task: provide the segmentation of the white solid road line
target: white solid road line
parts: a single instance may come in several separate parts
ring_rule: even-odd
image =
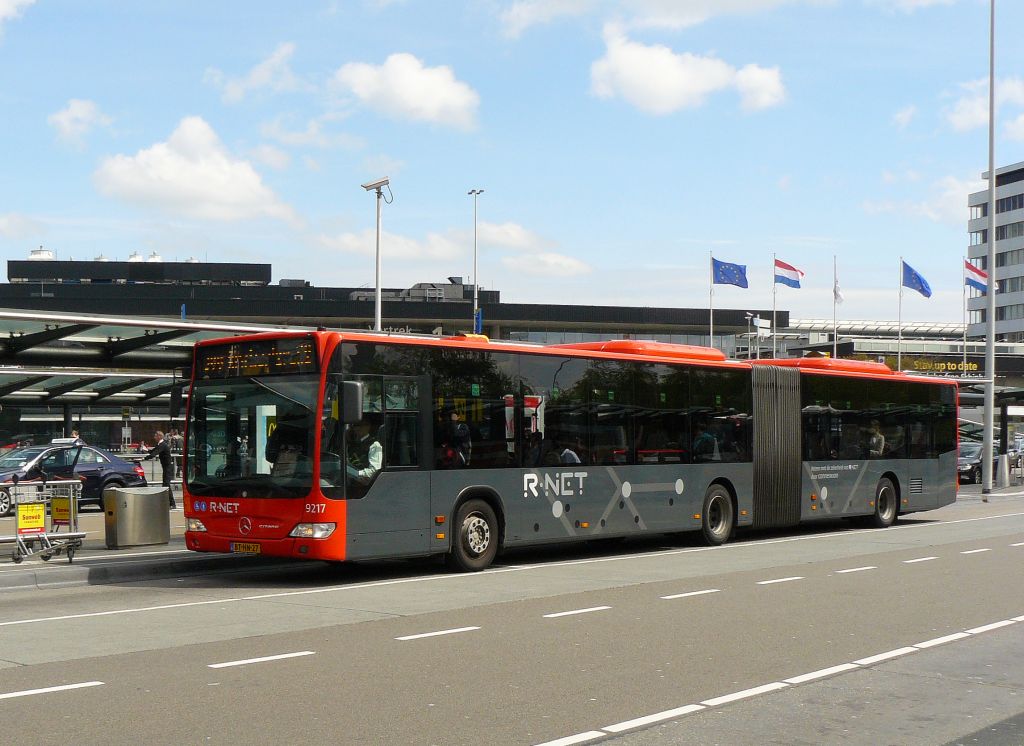
[[[687,705],[646,716],[603,727],[602,730],[609,733],[617,733],[663,721],[695,712],[705,709],[704,705]]]
[[[968,638],[974,635],[1005,627],[1024,620],[1022,616],[989,624],[889,651],[852,662],[838,665],[710,699],[697,704],[686,705],[646,716],[636,718],[564,738],[539,744],[536,746],[566,746],[588,742],[614,734],[683,716],[709,708],[788,688],[792,685],[807,683],[838,674],[851,671],[939,645]]]
[[[875,566],[863,566],[865,567],[860,567],[841,570],[836,571],[836,574],[842,574],[853,573],[872,570],[879,569]]]
[[[794,576],[790,577],[761,581],[757,581],[757,585],[767,585],[795,581],[805,579],[801,576]]]
[[[209,664],[208,667],[215,669],[233,667],[266,662],[306,656],[315,655],[315,651],[300,651],[298,652],[233,661],[214,664]]]
[[[871,656],[854,661],[854,663],[860,666],[868,666],[880,662],[912,653],[918,652],[918,648],[911,646],[907,646]]]
[[[927,556],[929,557],[924,557],[908,560],[903,561],[904,564],[910,564],[923,562],[930,561],[938,559],[938,557],[932,556]]]
[[[554,613],[544,614],[542,618],[555,618],[582,614],[611,609],[613,607],[607,606],[599,606],[597,607],[593,607],[568,611]]]
[[[784,683],[795,685],[809,682],[859,668],[856,664],[849,663],[839,665],[804,674],[784,680]]]
[[[663,600],[673,600],[675,599],[691,597],[722,592],[718,589],[707,589],[703,590],[669,595],[659,597]]]
[[[965,551],[961,551],[960,554],[965,555],[975,554],[980,553],[992,551],[991,549],[987,548],[983,548],[981,549],[969,550]]]
[[[90,681],[81,683],[57,686],[28,690],[0,694],[0,699],[6,699],[71,690],[99,686],[105,683],[101,681]]]
[[[480,626],[464,627],[404,636],[393,638],[400,641],[406,641],[426,638],[460,633],[470,631],[479,630]]]

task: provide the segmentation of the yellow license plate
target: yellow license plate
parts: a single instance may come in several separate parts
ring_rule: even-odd
[[[261,551],[261,545],[257,543],[246,543],[236,542],[231,544],[231,551],[234,553],[244,553],[259,554]]]

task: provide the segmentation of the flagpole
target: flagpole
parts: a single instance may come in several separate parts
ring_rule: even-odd
[[[714,347],[713,338],[713,289],[714,285],[713,268],[713,255],[712,251],[709,251],[709,347]]]
[[[897,359],[897,371],[902,371],[901,360],[902,334],[902,308],[903,286],[903,267],[904,265],[902,255],[900,261],[899,297],[898,306],[898,336]]]
[[[966,274],[962,283],[962,310],[963,330],[962,353],[962,361],[961,376],[966,376],[967,368],[967,291]],[[963,262],[967,262],[966,256]]]
[[[837,358],[837,307],[838,299],[836,291],[838,287],[837,266],[837,259],[835,254],[834,256],[834,276],[833,299],[833,359]]]
[[[777,287],[778,284],[775,280],[775,262],[777,259],[776,255],[773,251],[772,273],[773,293],[772,326],[772,335],[773,353],[772,357],[774,360],[777,356],[776,323],[776,309]]]

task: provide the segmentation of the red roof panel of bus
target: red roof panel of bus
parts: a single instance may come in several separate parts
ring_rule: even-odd
[[[726,360],[725,354],[717,349],[692,345],[685,345],[643,340],[618,339],[605,341],[545,345],[547,349],[570,349],[654,357],[671,358],[683,360],[722,362]]]
[[[868,361],[835,358],[805,357],[804,358],[751,360],[751,364],[766,364],[783,367],[795,367],[801,369],[828,371],[840,373],[856,373],[876,375],[897,375],[897,373],[883,363]]]

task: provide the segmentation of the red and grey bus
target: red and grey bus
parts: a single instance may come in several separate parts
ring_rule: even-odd
[[[188,549],[204,552],[233,552],[336,561],[443,555],[459,570],[483,570],[503,548],[655,533],[700,532],[710,545],[722,544],[740,527],[777,528],[823,519],[856,518],[880,528],[894,524],[900,514],[937,508],[955,501],[957,486],[957,384],[894,372],[882,364],[821,358],[735,362],[709,348],[630,340],[536,346],[471,336],[445,337],[319,331],[271,333],[200,342],[195,349],[188,413],[184,490]]]

